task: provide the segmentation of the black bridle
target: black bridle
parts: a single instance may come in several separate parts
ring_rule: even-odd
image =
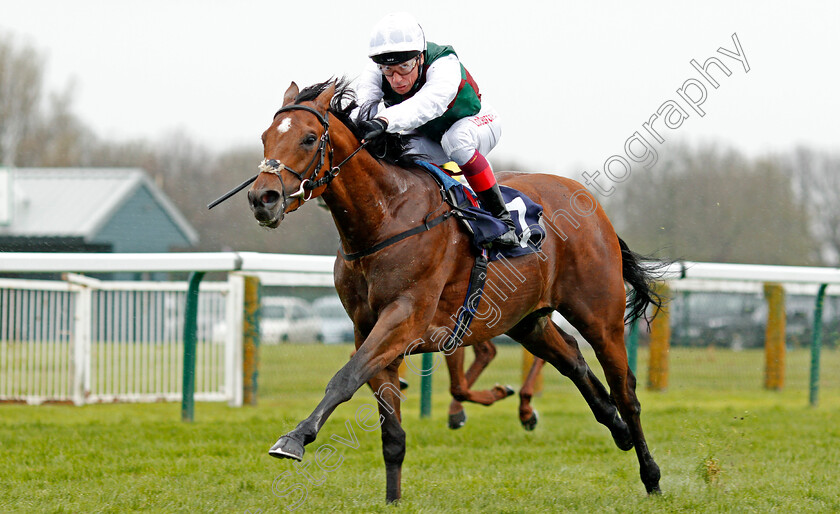
[[[333,166],[333,146],[330,139],[328,113],[324,115],[309,106],[295,104],[283,107],[275,113],[274,118],[281,113],[296,110],[303,110],[311,113],[316,116],[324,128],[324,132],[321,137],[315,153],[302,172],[296,171],[275,159],[264,159],[259,167],[259,173],[241,184],[216,200],[207,205],[211,209],[251,184],[263,173],[271,173],[277,176],[281,183],[281,191],[283,196],[282,211],[286,206],[286,191],[281,172],[285,170],[294,175],[300,182],[300,188],[296,192],[289,195],[290,198],[297,198],[301,205],[310,199],[312,190],[328,185],[340,172],[341,168],[346,162],[367,145],[368,141],[364,142],[346,158],[337,165]],[[329,166],[323,177],[315,179],[324,164],[326,158]],[[317,164],[313,167],[317,157]],[[310,196],[306,196],[309,191]]]

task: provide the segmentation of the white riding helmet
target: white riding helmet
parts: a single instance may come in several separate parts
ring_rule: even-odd
[[[413,16],[407,13],[390,13],[378,22],[371,33],[368,56],[372,58],[377,64],[390,65],[404,62],[418,55],[425,50],[426,44],[423,30]]]

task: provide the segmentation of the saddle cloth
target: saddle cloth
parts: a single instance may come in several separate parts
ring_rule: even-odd
[[[456,216],[461,220],[472,237],[472,243],[480,251],[489,243],[506,232],[507,228],[502,222],[481,207],[474,192],[434,164],[424,161],[415,162],[430,174],[446,192],[450,200],[457,208]],[[509,258],[517,257],[540,251],[546,232],[542,222],[543,207],[537,204],[520,191],[500,184],[499,188],[516,227],[516,233],[520,240],[519,246],[507,247],[491,247],[488,251],[487,257],[489,261],[497,260],[502,257]]]

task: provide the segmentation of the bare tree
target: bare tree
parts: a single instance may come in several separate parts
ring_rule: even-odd
[[[11,39],[0,36],[0,163],[6,166],[16,165],[17,150],[21,141],[35,125],[38,119],[38,104],[40,99],[43,80],[43,66],[42,57],[30,46],[16,48]]]
[[[94,133],[72,112],[73,96],[73,89],[69,86],[62,94],[51,94],[46,113],[32,122],[32,128],[19,143],[17,150],[17,165],[24,166],[62,167],[69,166],[90,166],[93,162],[95,150],[100,144]]]
[[[736,151],[709,146],[696,149],[686,146],[675,146],[652,169],[634,173],[628,181],[617,186],[618,194],[605,206],[621,233],[631,246],[650,252],[658,250],[663,257],[701,261],[803,265],[817,262],[816,244],[809,231],[807,210],[795,195],[791,179],[778,159],[748,159]]]
[[[811,226],[820,244],[821,259],[824,264],[835,265],[840,264],[840,155],[819,152],[806,148],[798,148],[788,160],[786,168],[796,180],[797,188],[810,214]]]

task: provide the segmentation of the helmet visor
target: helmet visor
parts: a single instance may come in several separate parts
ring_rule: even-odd
[[[404,52],[389,52],[371,56],[371,58],[377,65],[394,65],[406,62],[422,53],[421,51],[406,51]]]

